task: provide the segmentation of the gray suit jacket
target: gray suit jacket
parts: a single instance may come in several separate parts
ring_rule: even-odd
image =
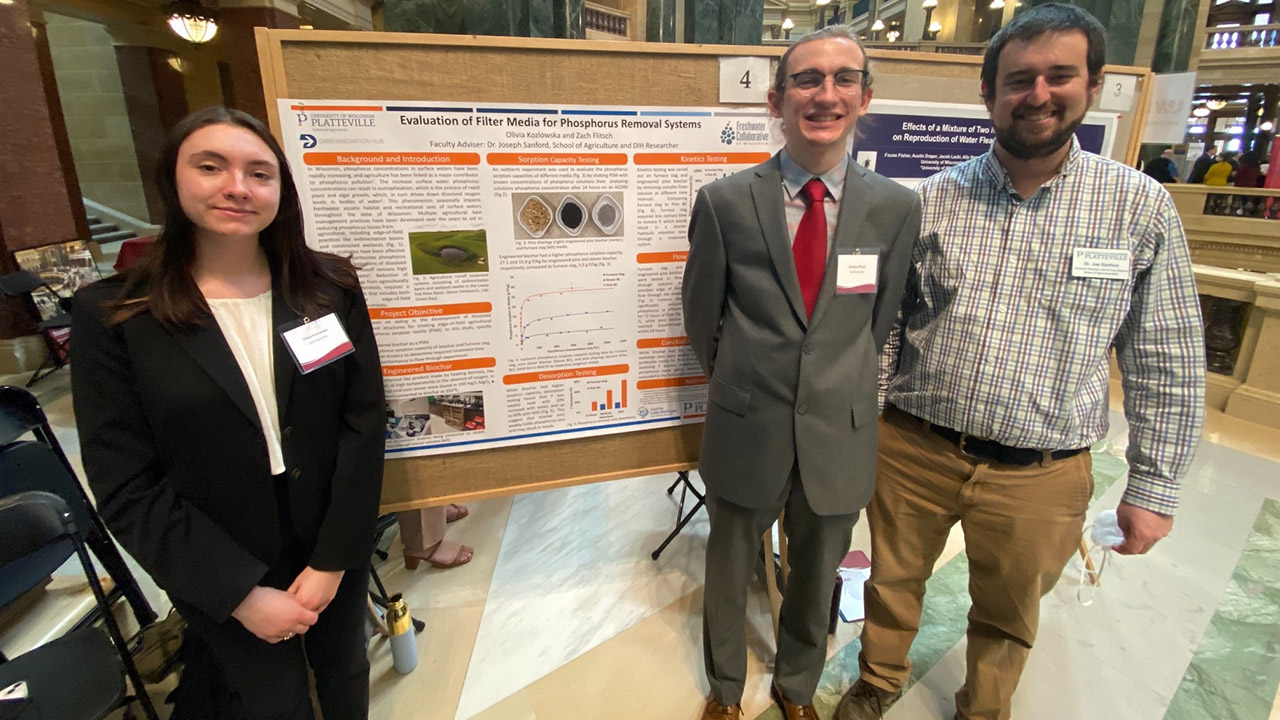
[[[699,471],[711,493],[749,509],[777,500],[796,461],[812,510],[823,515],[851,514],[865,507],[873,490],[877,449],[877,356],[896,317],[921,216],[917,194],[850,161],[823,286],[811,320],[806,319],[785,216],[779,157],[703,187],[697,195],[689,231],[690,249],[683,282],[684,323],[693,349],[710,384]],[[836,260],[841,249],[874,248],[879,250],[878,291],[874,294],[835,294]]]

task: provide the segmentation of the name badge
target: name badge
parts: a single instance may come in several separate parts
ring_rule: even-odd
[[[1130,278],[1131,254],[1130,250],[1118,249],[1074,248],[1071,272],[1073,277],[1086,278],[1128,280]]]
[[[353,352],[354,346],[335,314],[331,313],[315,320],[304,320],[302,324],[280,333],[284,342],[300,371],[305,375]]]
[[[836,294],[873,294],[877,291],[879,250],[875,248],[854,248],[850,250],[840,250],[837,260]]]

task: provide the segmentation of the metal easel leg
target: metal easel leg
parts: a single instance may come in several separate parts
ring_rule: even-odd
[[[668,495],[672,494],[677,486],[682,484],[680,500],[677,510],[677,523],[675,527],[651,555],[652,559],[657,560],[659,556],[705,503],[705,497],[691,484],[688,471],[680,471],[676,480],[667,490]],[[686,515],[685,511],[686,499],[690,493],[697,499]]]

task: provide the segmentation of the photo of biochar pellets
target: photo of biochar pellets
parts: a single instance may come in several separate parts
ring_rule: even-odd
[[[550,240],[555,239],[591,238],[620,236],[623,232],[623,192],[512,193],[514,235],[516,239]]]

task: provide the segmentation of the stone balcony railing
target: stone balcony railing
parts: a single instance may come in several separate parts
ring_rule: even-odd
[[[584,21],[588,39],[621,40],[631,40],[631,15],[623,11],[589,2],[585,2],[584,11]]]
[[[864,42],[864,47],[885,50],[925,52],[948,54],[982,56],[986,48],[986,43],[961,43],[926,41],[922,40],[917,42],[898,42],[870,41]]]
[[[1267,24],[1208,28],[1205,39],[1204,50],[1234,50],[1244,48],[1275,48],[1280,47],[1280,24]]]
[[[1203,28],[1197,71],[1199,84],[1273,83],[1280,74],[1280,24],[1248,25]]]
[[[1195,271],[1205,325],[1207,377],[1206,405],[1230,415],[1273,427],[1280,427],[1280,273],[1268,274],[1197,265]]]
[[[1209,186],[1198,184],[1170,184],[1165,186],[1172,196],[1186,231],[1193,260],[1200,264],[1265,273],[1280,273],[1280,190]]]
[[[1166,184],[1188,235],[1205,328],[1207,406],[1244,419],[1280,428],[1280,214],[1280,190],[1208,186],[1197,184]]]

